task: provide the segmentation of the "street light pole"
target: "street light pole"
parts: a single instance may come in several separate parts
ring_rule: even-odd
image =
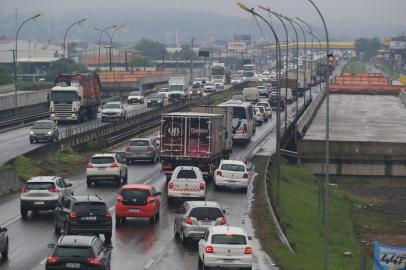
[[[292,18],[292,22],[298,26],[301,30],[303,34],[304,42],[304,68],[303,85],[303,89],[304,89],[303,93],[304,107],[306,106],[306,98],[305,100],[306,94],[306,90],[307,68],[307,58],[306,35],[304,30],[302,26],[294,20]]]
[[[319,9],[316,5],[313,0],[307,0],[316,10],[320,17],[322,21],[325,30],[326,42],[326,65],[325,69],[326,91],[326,141],[325,150],[326,154],[325,161],[325,186],[324,207],[323,211],[324,215],[324,247],[324,260],[323,269],[328,270],[328,214],[329,192],[328,188],[329,184],[329,165],[330,161],[329,136],[329,73],[328,69],[329,61],[329,38],[328,31],[325,20],[322,14]]]
[[[310,67],[311,81],[313,77],[313,63],[314,45],[314,39],[313,30],[311,26],[305,21],[298,17],[296,17],[296,19],[303,23],[305,25],[306,25],[310,32],[311,38],[311,63]],[[312,96],[312,87],[310,87],[310,99]]]
[[[100,62],[101,52],[101,38],[103,33],[104,33],[110,38],[111,38],[107,31],[107,30],[116,28],[118,27],[118,25],[114,25],[101,29],[95,27],[92,29],[100,32],[98,43],[98,60],[99,68],[101,65],[101,60]],[[111,39],[109,40],[111,41]],[[111,42],[109,43],[111,44]],[[111,67],[111,64],[110,65]]]
[[[272,32],[275,39],[277,51],[276,55],[277,71],[277,77],[278,85],[277,89],[278,97],[278,103],[281,101],[280,90],[280,44],[279,39],[274,29],[270,23],[261,15],[254,11],[254,8],[249,8],[244,4],[240,2],[236,3],[244,10],[261,19],[265,22]],[[276,201],[276,205],[279,206],[279,199],[280,177],[280,111],[281,107],[279,103],[277,109],[277,129],[276,142],[277,162],[276,166],[277,170],[277,186]]]
[[[18,113],[17,90],[17,84],[16,86],[17,81],[18,63],[18,57],[17,59],[18,51],[18,35],[23,25],[29,21],[33,20],[42,15],[39,13],[25,20],[19,27],[16,32],[15,41],[15,45],[14,62],[14,78],[15,96],[14,104],[15,106],[15,115],[16,117]]]
[[[288,60],[289,52],[289,40],[288,31],[285,23],[281,17],[280,16],[280,15],[275,12],[271,11],[269,7],[266,8],[260,5],[258,7],[274,15],[279,19],[283,26],[285,31],[286,41],[286,52],[285,71],[285,99],[287,102],[288,93],[287,95],[288,84],[289,58]],[[287,126],[287,107],[285,110],[285,125],[284,129],[286,134]]]
[[[314,40],[315,38],[317,42],[318,40],[320,50],[322,50],[322,47],[321,42],[317,35],[315,33],[311,33],[314,38]],[[322,88],[322,84],[320,81],[319,85],[320,89],[319,92],[321,93]],[[316,71],[317,73],[317,64],[315,69]]]
[[[63,53],[64,58],[68,58],[68,52],[67,35],[68,33],[72,27],[83,22],[87,20],[87,18],[83,18],[73,23],[69,26],[65,32],[64,36]]]

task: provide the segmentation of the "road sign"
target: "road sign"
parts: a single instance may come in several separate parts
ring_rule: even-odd
[[[197,54],[201,57],[209,57],[210,54],[209,51],[199,51],[199,54]]]

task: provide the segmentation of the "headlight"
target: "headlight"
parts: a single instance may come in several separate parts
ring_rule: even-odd
[[[33,135],[35,133],[32,131],[30,131],[30,134]]]
[[[50,131],[46,134],[51,135],[52,133],[52,131]]]
[[[158,103],[161,103],[163,101],[159,100],[158,99]]]

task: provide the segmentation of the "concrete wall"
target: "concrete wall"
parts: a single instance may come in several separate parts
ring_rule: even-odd
[[[15,91],[15,87],[14,84],[8,84],[6,85],[0,85],[0,93],[6,93]]]
[[[0,195],[4,195],[19,190],[23,185],[23,183],[19,178],[14,168],[8,168],[10,169],[6,169],[0,170]]]
[[[325,90],[322,90],[322,92],[314,98],[306,110],[303,114],[299,119],[296,125],[296,129],[298,133],[300,136],[304,136],[305,133],[307,129],[310,125],[317,112],[318,109],[322,103],[324,99],[325,95]]]
[[[399,96],[404,105],[406,106],[406,94],[405,90],[402,89],[401,91],[400,89]]]
[[[47,95],[50,91],[50,88],[45,90],[31,91],[27,92],[23,92],[19,91],[17,97],[18,106],[20,107],[32,105],[40,103],[44,103],[47,102]],[[8,95],[0,96],[0,111],[9,109],[14,108],[15,96],[14,94],[12,94]]]

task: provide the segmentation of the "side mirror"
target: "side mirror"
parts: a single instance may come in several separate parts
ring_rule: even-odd
[[[155,195],[158,196],[162,195],[162,192],[156,192]]]
[[[223,209],[222,211],[225,215],[226,212],[227,211]]]
[[[72,183],[68,183],[67,185],[68,187],[72,187]]]
[[[51,249],[52,249],[56,246],[52,243],[51,243],[46,246]]]
[[[80,101],[82,100],[81,96],[77,96],[77,100]]]
[[[49,92],[47,95],[47,101],[50,101],[51,97],[51,94]]]
[[[249,239],[247,240],[252,240],[254,238],[251,236],[246,237]]]
[[[0,230],[0,232],[6,232],[9,230],[5,227],[1,227]]]

